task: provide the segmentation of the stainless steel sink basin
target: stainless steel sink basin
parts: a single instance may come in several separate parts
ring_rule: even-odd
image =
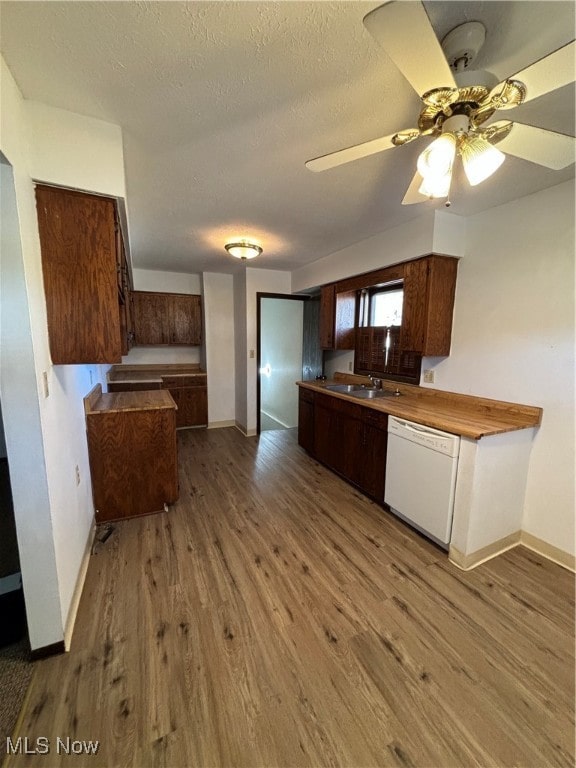
[[[390,391],[378,389],[361,389],[356,391],[350,392],[351,396],[361,399],[373,399],[394,396],[394,393]]]
[[[358,391],[364,391],[361,385],[349,384],[335,384],[333,385],[328,385],[324,388],[329,391],[341,393],[346,394],[351,394]]]

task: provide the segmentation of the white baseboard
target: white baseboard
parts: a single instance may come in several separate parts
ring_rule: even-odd
[[[69,651],[80,600],[83,589],[96,530],[95,521],[93,518],[87,541],[71,602],[66,622],[64,637],[65,650]]]
[[[521,538],[521,532],[517,531],[472,553],[465,554],[451,546],[449,549],[449,560],[460,569],[465,571],[470,570],[487,561],[518,545]]]
[[[247,437],[256,436],[258,432],[254,429],[249,430],[242,424],[235,420],[234,425],[243,435]]]
[[[520,544],[564,568],[576,573],[576,557],[565,551],[560,549],[537,537],[522,530],[521,535]]]
[[[470,570],[487,561],[519,545],[524,546],[545,558],[570,571],[576,572],[576,557],[524,531],[518,531],[510,535],[472,553],[466,555],[451,546],[449,552],[449,558],[452,563],[462,570]]]
[[[237,426],[235,420],[229,420],[227,421],[219,421],[209,422],[207,428],[210,429],[220,428],[233,427]]]

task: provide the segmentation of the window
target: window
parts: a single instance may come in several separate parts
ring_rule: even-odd
[[[373,293],[371,297],[370,306],[370,326],[383,326],[388,327],[401,325],[402,317],[403,289],[398,287],[393,289],[383,289]]]
[[[369,289],[365,289],[359,292],[359,310],[358,323],[359,327],[400,327],[402,322],[403,288],[401,280],[384,286],[375,286]]]

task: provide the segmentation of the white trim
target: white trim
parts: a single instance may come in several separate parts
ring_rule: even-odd
[[[73,595],[68,613],[64,635],[64,640],[65,650],[68,652],[70,648],[74,627],[88,567],[96,530],[95,520],[93,519],[87,540]]]
[[[460,569],[465,571],[470,570],[487,561],[515,547],[520,543],[521,531],[517,531],[484,547],[474,552],[468,554],[464,554],[451,545],[449,551],[449,560]]]
[[[279,424],[284,428],[286,429],[290,429],[291,427],[276,417],[269,413],[263,410],[261,410],[262,415],[263,414],[274,421]]]
[[[221,428],[232,427],[238,426],[234,420],[226,420],[224,421],[218,421],[210,422],[207,427],[209,429]]]
[[[576,557],[523,530],[521,533],[520,544],[562,567],[576,573]]]
[[[256,429],[248,430],[245,426],[241,424],[237,421],[236,422],[235,420],[234,425],[244,436],[249,437],[255,436],[258,434],[257,433]]]

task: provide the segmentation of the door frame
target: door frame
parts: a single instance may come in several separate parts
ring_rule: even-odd
[[[256,362],[257,367],[256,388],[256,434],[260,436],[261,428],[261,419],[260,415],[261,401],[261,375],[260,371],[261,367],[261,303],[262,299],[274,299],[287,300],[306,301],[310,299],[311,295],[301,294],[289,294],[262,292],[257,292],[256,296],[257,300],[257,339]]]

